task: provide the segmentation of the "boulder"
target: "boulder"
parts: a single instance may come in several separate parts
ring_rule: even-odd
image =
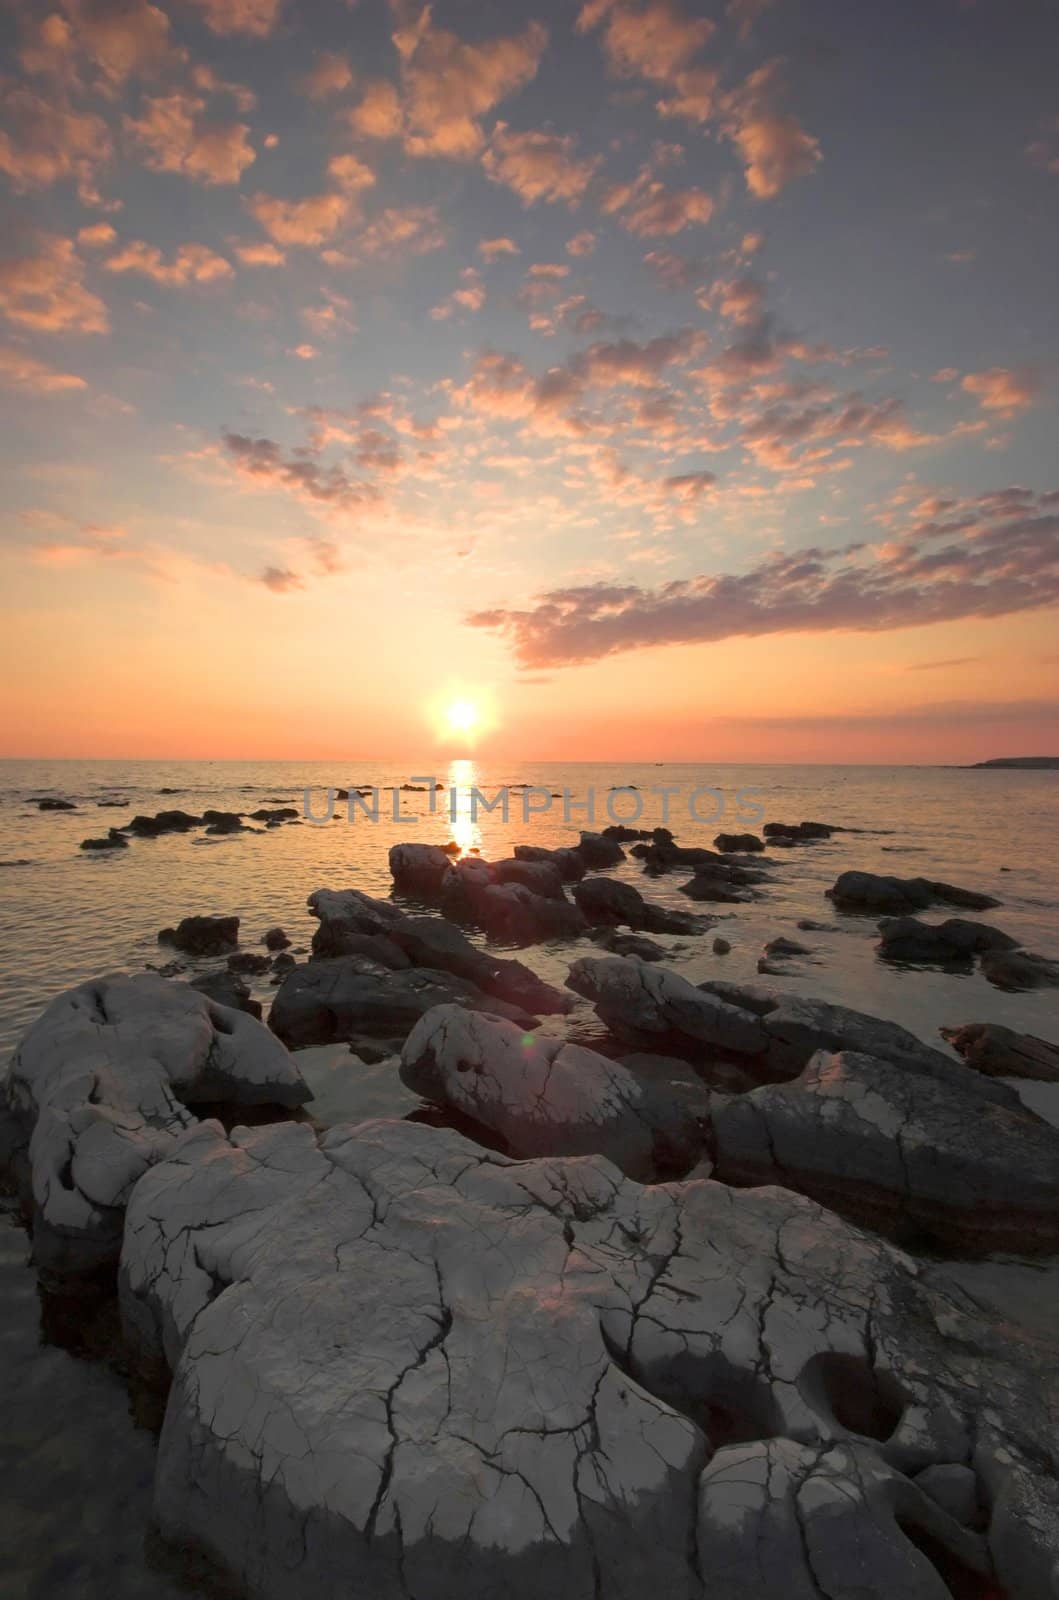
[[[506,1017],[527,1030],[537,1025],[537,1017],[521,1008],[484,994],[474,985],[451,974],[424,968],[390,971],[365,958],[353,957],[312,961],[289,972],[277,992],[269,1016],[269,1027],[289,1048],[296,1049],[351,1040],[361,1034],[403,1038],[425,1012],[438,1005],[452,1003]]]
[[[582,830],[576,850],[588,868],[599,869],[618,865],[626,858],[617,841],[600,833]]]
[[[227,961],[228,969],[239,974],[261,975],[270,970],[272,965],[272,960],[270,956],[262,953],[244,951],[230,954]]]
[[[262,942],[269,951],[276,952],[288,949],[292,942],[282,927],[276,926],[267,930],[263,937]]]
[[[276,808],[263,807],[249,814],[253,820],[262,821],[269,823],[280,822],[297,819],[299,815],[298,808],[284,806]]]
[[[767,942],[764,948],[765,956],[779,958],[804,956],[811,953],[810,949],[802,944],[786,936],[780,935]]]
[[[935,1245],[975,1255],[1007,1250],[1049,1254],[1059,1248],[1059,1132],[1024,1109],[994,1102],[987,1079],[969,1077],[960,1085],[913,1073],[878,1058],[849,1051],[834,1054],[821,1050],[793,1082],[765,1085],[714,1108],[715,1171],[723,1181],[740,1184],[780,1183],[803,1192],[854,1221],[904,1239],[924,1238]]]
[[[586,869],[585,859],[576,848],[562,847],[554,850],[543,847],[527,845],[516,845],[514,851],[515,859],[527,862],[547,862],[556,866],[564,883],[577,881],[584,876]]]
[[[226,954],[235,948],[238,942],[240,919],[234,916],[190,916],[182,919],[175,929],[164,929],[159,932],[158,941],[171,944],[188,955],[202,957]]]
[[[878,948],[880,955],[887,959],[923,964],[969,964],[975,955],[994,950],[1010,950],[1017,947],[1017,941],[1001,931],[986,924],[964,919],[950,919],[939,925],[926,924],[913,917],[884,918],[878,925],[881,937]]]
[[[569,902],[559,885],[558,893],[539,894],[521,883],[499,881],[495,865],[479,858],[468,857],[449,865],[441,887],[440,906],[444,916],[481,927],[491,939],[508,944],[525,945],[549,939],[564,939],[584,935],[588,924],[579,908]]]
[[[22,1037],[0,1089],[0,1115],[15,1177],[32,1220],[35,1258],[42,1272],[59,1277],[88,1275],[115,1266],[121,1246],[125,1202],[139,1176],[171,1149],[174,1139],[195,1120],[186,1106],[201,1102],[297,1107],[311,1096],[286,1050],[260,1023],[240,1012],[216,1004],[188,986],[150,974],[118,975],[87,982],[57,997]]]
[[[973,1069],[992,1077],[1018,1077],[1059,1084],[1059,1046],[997,1024],[980,1023],[940,1029],[941,1034]]]
[[[790,824],[779,822],[772,822],[765,825],[763,831],[765,838],[773,840],[782,839],[797,843],[807,843],[829,838],[836,830],[835,826],[809,821],[804,821],[797,824]]]
[[[401,843],[389,848],[389,867],[397,891],[432,899],[440,894],[443,879],[451,864],[451,857],[442,847],[415,843]]]
[[[242,814],[211,809],[204,812],[203,820],[207,825],[205,830],[207,834],[215,836],[228,835],[248,831],[242,819]]]
[[[79,848],[86,851],[96,852],[128,848],[128,841],[117,829],[111,829],[106,836],[86,839],[82,841]]]
[[[443,1004],[424,1015],[402,1047],[401,1078],[407,1087],[424,1098],[468,1118],[499,1136],[510,1153],[523,1158],[544,1155],[604,1155],[629,1176],[643,1179],[686,1172],[704,1147],[700,1123],[679,1100],[639,1080],[621,1064],[565,1040],[527,1034],[512,1024]]]
[[[611,824],[601,830],[601,837],[620,843],[651,840],[653,836],[653,830],[639,829],[622,824]]]
[[[1022,950],[988,950],[981,957],[981,972],[994,986],[1007,991],[1016,992],[1045,987],[1050,988],[1059,987],[1059,963],[1040,955]]]
[[[721,854],[736,853],[754,853],[763,851],[765,847],[763,840],[756,835],[750,833],[736,834],[721,833],[715,838],[714,842]]]
[[[624,924],[635,930],[663,933],[688,934],[701,931],[702,921],[690,914],[670,911],[663,907],[651,904],[632,886],[615,879],[587,878],[572,887],[571,894],[589,924],[595,926],[614,926]]]
[[[704,1180],[641,1187],[598,1156],[513,1162],[450,1131],[388,1120],[316,1133],[303,1123],[233,1131],[206,1123],[139,1182],[130,1205],[120,1287],[125,1337],[146,1365],[164,1360],[174,1374],[159,1449],[154,1512],[163,1538],[205,1554],[255,1599],[474,1600],[632,1600],[646,1592],[673,1600],[853,1600],[946,1600],[949,1570],[1016,1600],[1044,1600],[1056,1551],[1054,1417],[1042,1354],[1012,1331],[994,1340],[973,1308],[928,1284],[911,1259],[802,1197],[774,1187],[741,1192]],[[989,1541],[960,1524],[910,1476],[957,1461],[988,1477]]]
[[[563,876],[557,864],[548,861],[530,862],[518,857],[512,857],[492,864],[495,882],[503,884],[510,883],[520,884],[538,895],[559,900],[564,899]]]
[[[841,874],[827,894],[839,909],[850,911],[903,914],[928,908],[936,903],[954,905],[967,909],[982,910],[994,908],[1001,903],[986,895],[941,882],[920,878],[905,879],[859,871],[849,871]]]
[[[732,947],[730,943],[726,938],[719,936],[713,940],[712,948],[714,953],[720,955],[725,955],[731,952]]]
[[[592,1002],[602,1022],[619,1037],[665,1042],[698,1052],[709,1050],[756,1058],[766,1051],[769,1039],[758,1016],[704,993],[676,973],[620,957],[583,957],[571,964],[567,986]]]
[[[747,889],[735,887],[727,880],[712,873],[698,873],[686,883],[678,886],[680,892],[697,902],[726,904],[739,904],[748,903],[754,899],[754,895]]]

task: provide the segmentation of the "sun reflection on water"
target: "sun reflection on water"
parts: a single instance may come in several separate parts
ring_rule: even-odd
[[[479,783],[478,767],[470,757],[451,760],[448,767],[447,784],[449,792],[444,799],[449,808],[448,819],[450,837],[459,845],[461,856],[482,848],[482,832],[478,821],[471,817],[471,792]],[[453,816],[451,794],[455,791],[455,814]]]

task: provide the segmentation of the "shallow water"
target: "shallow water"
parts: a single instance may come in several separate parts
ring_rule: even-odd
[[[240,763],[0,762],[0,863],[0,940],[7,957],[0,979],[0,1059],[50,997],[88,976],[169,961],[174,953],[157,945],[157,931],[190,913],[235,913],[243,919],[242,944],[254,949],[266,928],[280,922],[298,945],[308,944],[314,925],[304,901],[320,887],[357,887],[379,896],[390,893],[387,849],[402,839],[477,846],[488,859],[510,854],[515,843],[574,844],[585,813],[563,820],[563,802],[548,797],[567,788],[582,801],[595,790],[597,827],[606,826],[609,787],[636,784],[638,793],[611,800],[619,818],[642,801],[641,827],[663,821],[663,800],[651,787],[679,786],[669,801],[669,823],[681,844],[709,845],[717,832],[761,828],[738,820],[739,803],[762,805],[765,820],[818,820],[872,831],[778,852],[774,885],[748,907],[692,906],[677,890],[685,874],[646,879],[634,858],[616,871],[656,902],[714,914],[733,952],[715,957],[710,937],[661,943],[683,946],[670,963],[690,978],[754,979],[763,942],[783,932],[814,948],[778,986],[834,999],[899,1021],[934,1045],[939,1026],[994,1019],[1059,1041],[1059,991],[1006,995],[974,975],[894,967],[876,958],[874,919],[836,915],[824,892],[847,867],[939,878],[991,894],[1004,903],[984,916],[1036,952],[1059,956],[1059,773],[915,768],[754,766],[506,765],[460,762],[432,768],[437,780],[458,789],[459,814],[454,825],[443,793],[433,814],[426,794],[402,794],[401,809],[415,821],[393,821],[393,796],[382,794],[380,821],[346,820],[343,801],[336,804],[336,820],[218,838],[195,832],[132,842],[127,850],[99,855],[79,851],[79,842],[140,813],[172,808],[252,811],[267,802],[301,802],[308,785],[316,812],[325,811],[327,786],[398,785],[431,770],[429,763],[397,768],[361,763]],[[501,784],[541,785],[529,804],[551,808],[523,821],[523,795],[513,791],[507,823],[498,812],[469,816],[469,790],[475,783],[490,799]],[[544,976],[561,983],[574,956],[597,950],[588,940],[533,946],[525,958]],[[689,797],[703,787],[718,788],[727,802],[722,823],[690,820]],[[75,812],[41,812],[27,800],[51,793],[75,800]],[[834,933],[799,933],[795,923],[804,916],[836,924]],[[584,1006],[565,1025],[589,1033],[594,1020]],[[98,809],[96,801],[112,796],[129,800],[127,809]],[[701,793],[696,806],[708,816],[717,801]],[[274,992],[265,979],[254,991],[267,1005]],[[939,909],[928,920],[963,914]]]
[[[437,769],[437,779],[462,791],[455,825],[442,797],[434,814],[424,793],[399,797],[416,822],[394,821],[388,794],[379,823],[339,820],[214,839],[198,832],[133,842],[123,851],[97,856],[78,850],[79,841],[141,813],[171,808],[253,810],[266,803],[300,803],[308,784],[321,811],[327,785],[401,784],[430,765],[396,768],[357,764],[232,763],[0,762],[0,938],[7,958],[0,976],[0,1060],[49,998],[86,977],[171,960],[156,933],[189,913],[239,914],[244,948],[255,948],[267,927],[281,922],[298,946],[308,945],[314,927],[304,900],[317,887],[354,887],[388,895],[387,848],[403,838],[478,847],[488,859],[510,854],[515,843],[574,844],[585,813],[565,822],[561,800],[524,822],[521,794],[513,794],[507,823],[496,812],[471,820],[467,790],[522,782],[597,797],[595,827],[630,818],[631,795],[607,815],[609,786],[635,784],[644,805],[639,827],[665,820],[654,785],[676,785],[668,821],[681,844],[709,845],[717,831],[761,831],[737,817],[737,792],[757,789],[765,820],[818,820],[873,831],[775,853],[775,880],[751,906],[695,907],[677,891],[684,873],[649,880],[633,858],[616,871],[655,902],[712,914],[733,951],[714,956],[711,933],[688,940],[659,939],[676,950],[669,964],[696,981],[713,976],[757,980],[756,963],[765,940],[783,932],[814,948],[789,977],[763,980],[797,992],[821,995],[901,1022],[935,1046],[940,1025],[996,1020],[1059,1042],[1059,991],[1004,995],[979,976],[888,966],[874,954],[875,919],[837,915],[823,892],[845,868],[935,877],[995,895],[1004,905],[983,916],[1044,955],[1058,955],[1059,773],[827,767],[473,765]],[[22,1600],[174,1600],[190,1590],[151,1565],[145,1550],[153,1456],[152,1436],[133,1426],[123,1385],[111,1372],[40,1345],[35,1288],[23,1234],[0,1216],[0,1283],[5,1309],[0,1335],[0,1474],[8,1487],[0,1513],[5,1593]],[[522,956],[541,974],[561,984],[572,958],[598,949],[588,940],[530,947]],[[722,823],[690,821],[687,797],[702,786],[720,787],[729,805]],[[581,1001],[576,1012],[545,1026],[591,1038],[598,1024]],[[42,813],[28,800],[50,793],[76,800],[75,812]],[[834,924],[836,932],[803,934],[795,925],[803,916]],[[128,799],[125,809],[97,809],[99,798]],[[265,979],[254,991],[267,1004],[274,993]],[[186,963],[189,974],[218,962]]]

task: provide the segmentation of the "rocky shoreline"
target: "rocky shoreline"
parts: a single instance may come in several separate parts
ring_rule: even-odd
[[[158,935],[164,947],[225,962],[189,985],[157,972],[96,978],[57,998],[27,1032],[0,1087],[0,1165],[30,1227],[41,1286],[58,1302],[103,1309],[112,1355],[163,1411],[152,1513],[162,1537],[262,1600],[568,1596],[573,1600],[626,1600],[649,1583],[689,1600],[1049,1599],[1059,1595],[1059,1455],[1055,1442],[1059,1338],[971,1292],[983,1273],[1034,1260],[1053,1297],[1059,1237],[1059,1130],[1026,1103],[1059,1082],[1059,1048],[1033,1037],[973,1020],[933,1048],[891,1021],[767,984],[689,983],[651,936],[707,937],[714,916],[673,910],[607,873],[633,852],[648,879],[690,869],[689,900],[768,895],[785,853],[841,831],[826,823],[772,823],[761,837],[719,835],[713,850],[680,846],[668,830],[608,829],[553,851],[527,844],[497,863],[436,846],[398,844],[390,851],[393,899],[335,887],[312,892],[313,948],[297,950],[279,926],[243,950],[239,918],[191,916]],[[994,910],[997,900],[938,880],[842,872],[830,893],[836,911],[876,917],[883,959],[995,966],[1004,987],[1059,984],[1055,964],[969,916],[922,924],[922,909]],[[590,936],[600,953],[575,958],[561,989],[467,935],[514,946]],[[770,940],[758,970],[800,971],[812,945]],[[595,1011],[593,1047],[562,1035],[575,996]],[[244,978],[269,974],[276,990],[266,1026]]]

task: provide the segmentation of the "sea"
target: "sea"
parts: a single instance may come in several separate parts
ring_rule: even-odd
[[[878,958],[875,918],[837,914],[825,891],[847,869],[938,879],[990,894],[1002,904],[981,916],[1039,954],[1059,958],[1059,771],[871,766],[505,762],[424,757],[399,764],[362,758],[320,762],[3,761],[0,771],[0,1070],[25,1029],[54,996],[87,978],[167,964],[175,953],[157,935],[190,914],[238,915],[243,949],[260,950],[266,929],[281,924],[298,950],[309,947],[314,925],[305,901],[316,889],[353,887],[381,897],[392,891],[387,852],[397,842],[449,843],[497,860],[519,844],[574,845],[582,828],[667,825],[681,844],[710,846],[718,832],[760,832],[763,822],[821,821],[847,830],[818,843],[777,852],[774,876],[751,904],[695,905],[679,892],[684,873],[648,879],[634,857],[613,871],[658,904],[711,915],[715,927],[691,938],[662,938],[668,965],[693,981],[724,977],[822,997],[901,1023],[926,1042],[944,1049],[940,1027],[994,1021],[1059,1044],[1059,990],[1002,993],[979,973],[890,964]],[[0,1513],[4,1595],[16,1600],[162,1600],[203,1590],[159,1565],[149,1533],[153,1438],[134,1423],[123,1386],[114,1373],[43,1342],[27,1240],[9,1212],[0,1222]],[[136,816],[176,808],[199,815],[207,808],[247,814],[248,832],[211,836],[203,830],[132,840],[127,849],[92,853],[79,846]],[[541,976],[561,985],[575,956],[599,952],[589,940],[537,944],[519,953]],[[781,934],[809,947],[782,976],[758,977],[764,943]],[[581,1001],[568,1018],[546,1019],[545,1028],[591,1042],[599,1023]],[[294,807],[298,818],[273,828],[249,820],[249,812]],[[251,983],[266,1011],[275,993],[266,976]],[[379,790],[353,809],[334,791]],[[73,810],[41,811],[36,801],[50,797],[72,801]],[[187,961],[184,977],[220,964]],[[972,914],[939,908],[924,920]],[[828,925],[825,930],[801,931],[803,918]],[[732,946],[723,956],[712,949],[718,934]]]

